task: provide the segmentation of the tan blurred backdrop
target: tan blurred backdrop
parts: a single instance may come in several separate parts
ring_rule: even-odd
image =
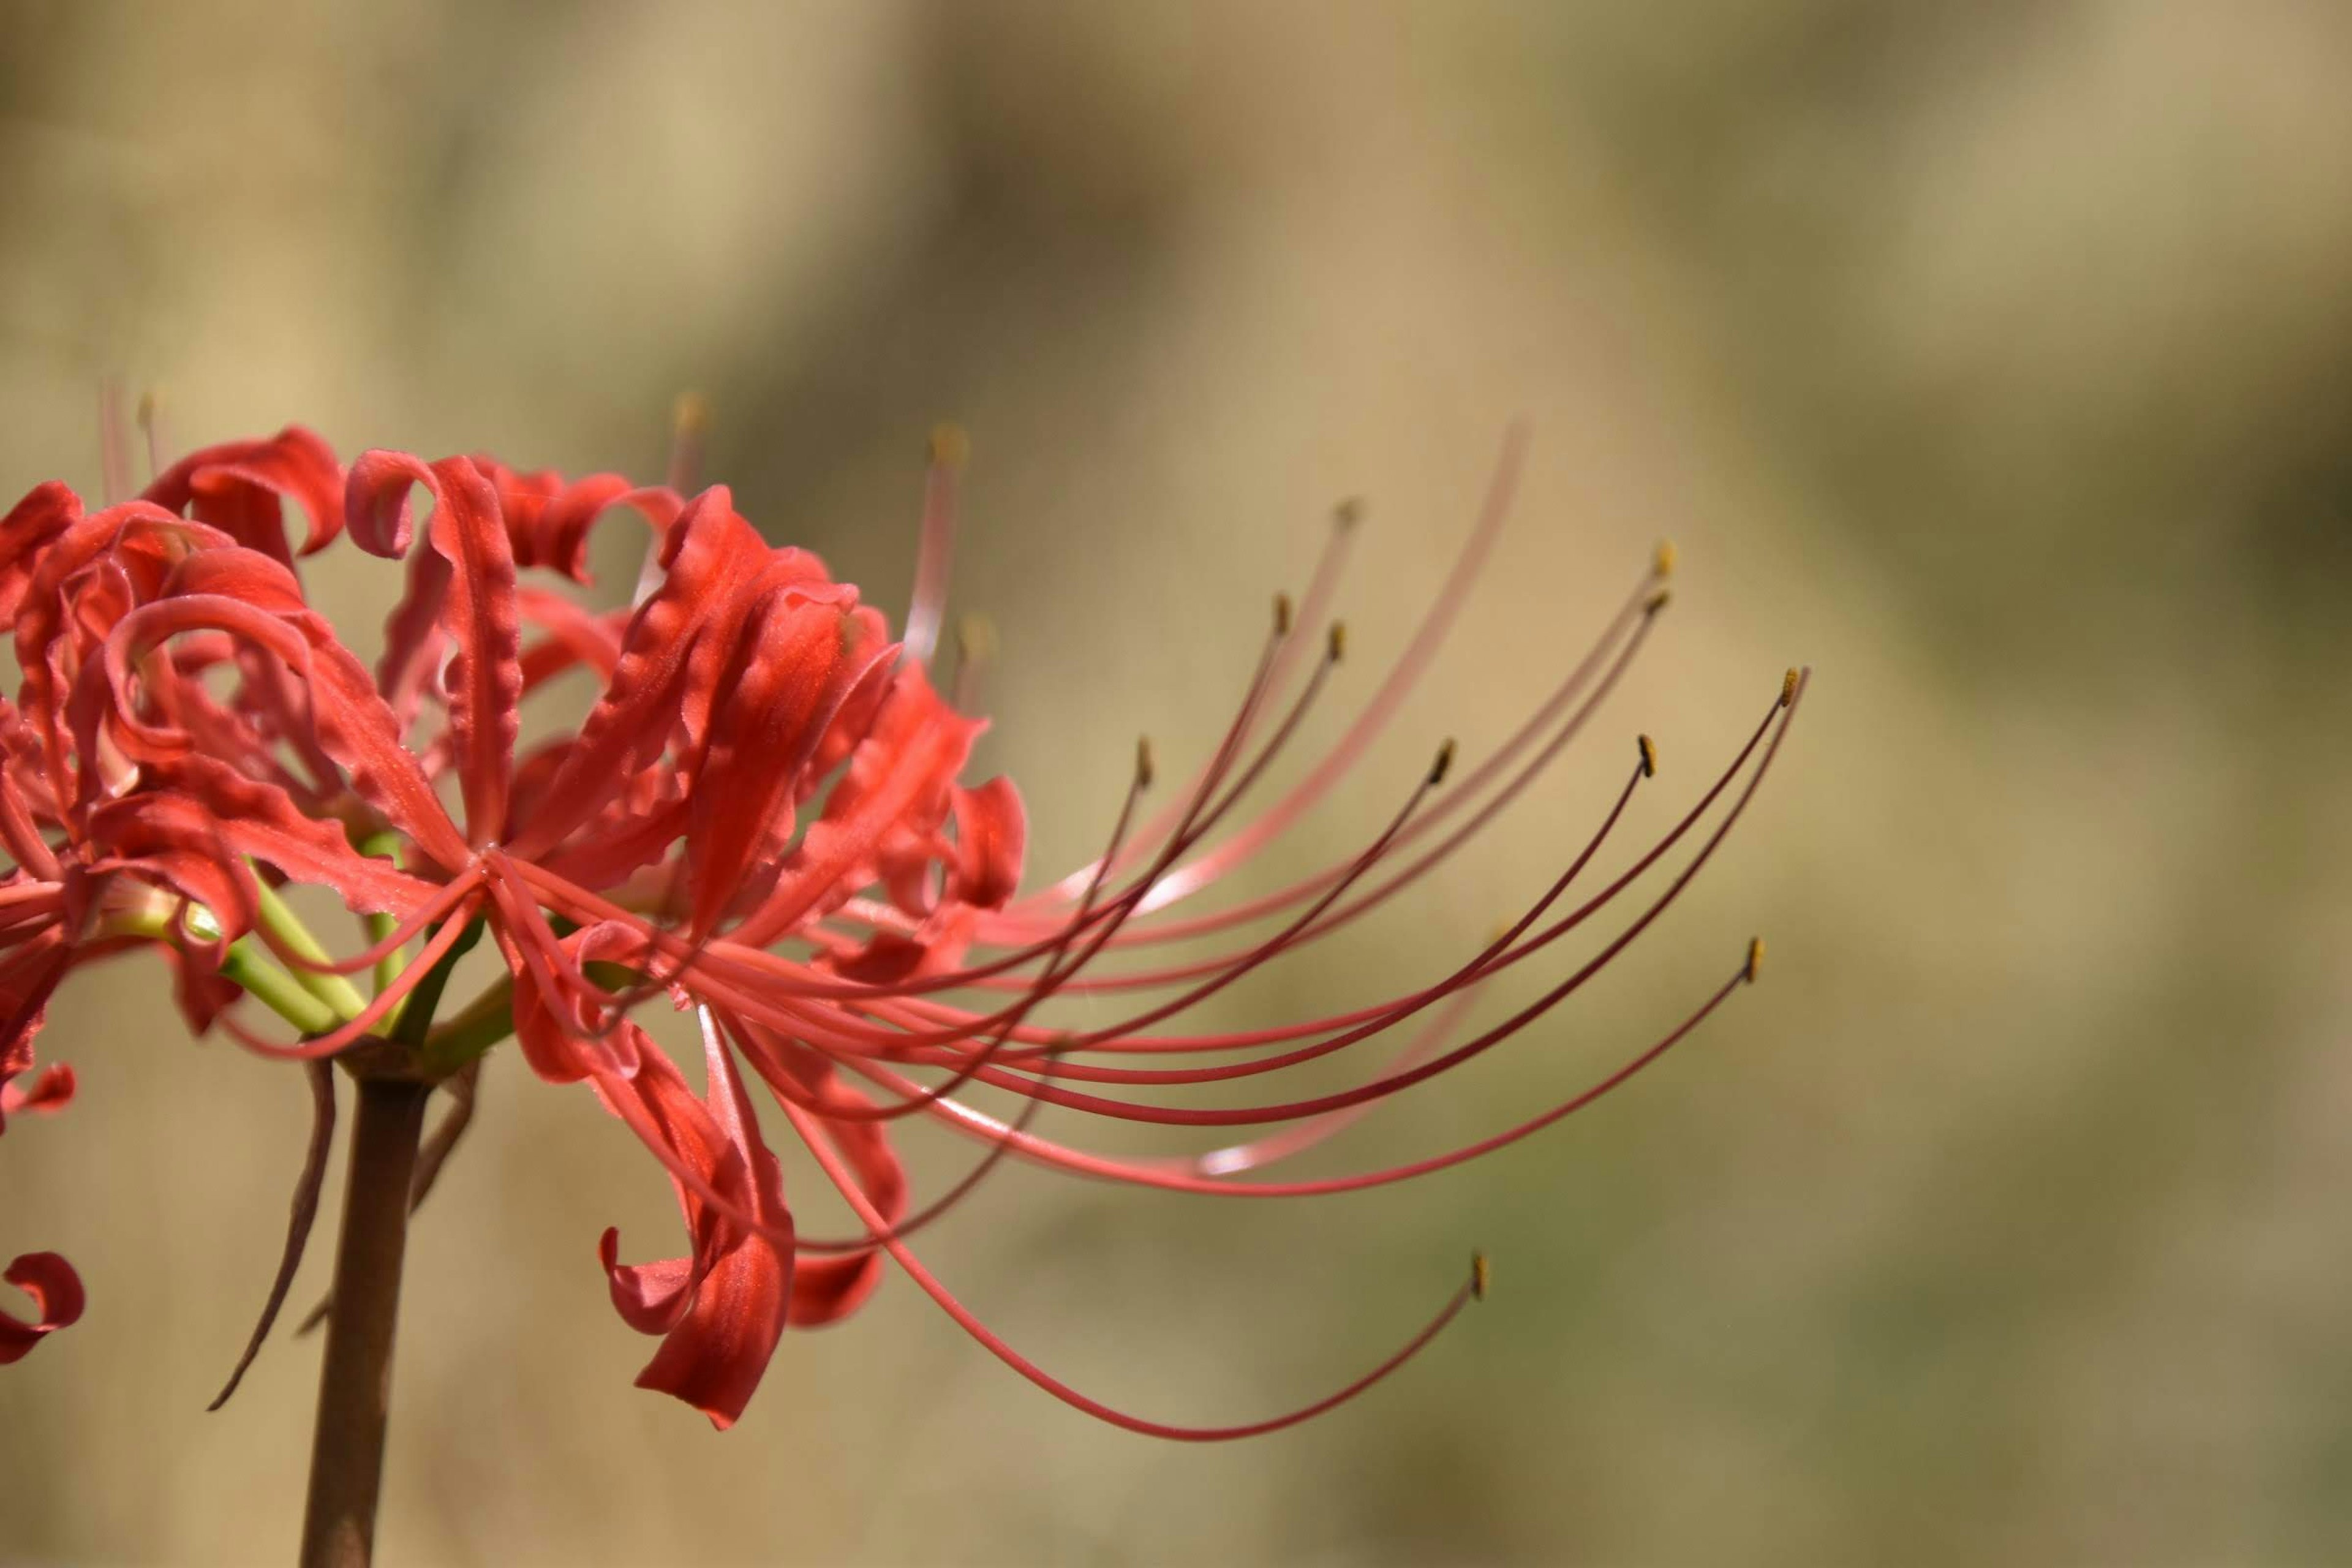
[[[1196,756],[1245,675],[1271,591],[1303,580],[1333,499],[1365,494],[1342,700],[1366,693],[1445,566],[1510,416],[1532,420],[1536,452],[1514,528],[1445,660],[1366,769],[1247,888],[1361,843],[1444,733],[1478,753],[1509,731],[1670,535],[1685,564],[1663,633],[1580,752],[1412,901],[1212,1009],[1223,1021],[1353,1006],[1479,942],[1581,839],[1646,728],[1668,763],[1631,827],[1657,833],[1731,751],[1793,660],[1820,669],[1782,769],[1694,895],[1580,1002],[1475,1068],[1388,1106],[1319,1164],[1334,1170],[1433,1151],[1575,1089],[1658,1031],[1766,932],[1766,980],[1637,1087],[1535,1142],[1428,1183],[1307,1205],[1215,1205],[1009,1171],[933,1235],[928,1256],[1004,1332],[1093,1392],[1167,1419],[1241,1419],[1307,1398],[1382,1352],[1449,1287],[1472,1244],[1495,1253],[1497,1292],[1397,1381],[1307,1428],[1233,1447],[1166,1447],[1101,1428],[1019,1384],[897,1279],[848,1326],[787,1340],[748,1418],[730,1435],[628,1384],[651,1349],[609,1310],[593,1247],[612,1221],[636,1257],[677,1249],[667,1184],[589,1099],[493,1059],[478,1132],[419,1222],[404,1308],[383,1547],[388,1563],[2305,1563],[2352,1558],[2352,12],[2312,0],[2069,0],[1940,7],[1839,0],[1703,0],[1694,5],[689,5],[416,0],[341,8],[17,0],[0,47],[0,480],[94,483],[97,378],[159,383],[177,446],[308,422],[334,441],[657,473],[672,394],[699,386],[718,408],[709,468],[774,538],[812,545],[896,614],[908,581],[923,431],[952,415],[977,440],[955,604],[1001,626],[982,769],[1016,774],[1036,822],[1033,870],[1058,873],[1104,832],[1136,731]],[[83,1100],[0,1142],[0,1252],[64,1250],[90,1286],[88,1319],[0,1376],[0,1558],[234,1563],[291,1555],[318,1351],[281,1337],[224,1413],[203,1414],[267,1283],[303,1131],[299,1079],[180,1031],[154,968],[89,973],[53,1011],[44,1049],[80,1069]],[[364,639],[392,589],[363,566],[320,586]],[[963,1163],[917,1133],[919,1173]]]

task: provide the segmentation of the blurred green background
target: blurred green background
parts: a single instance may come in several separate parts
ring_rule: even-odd
[[[1104,833],[1139,730],[1175,764],[1207,747],[1248,669],[1271,591],[1302,583],[1335,498],[1370,500],[1345,601],[1352,648],[1323,740],[1410,635],[1515,414],[1537,435],[1516,523],[1444,660],[1366,768],[1242,892],[1362,843],[1445,733],[1480,756],[1579,651],[1664,536],[1682,547],[1676,605],[1587,743],[1495,830],[1396,910],[1204,1010],[1225,1023],[1355,1006],[1471,949],[1580,843],[1647,729],[1667,761],[1627,831],[1659,832],[1745,733],[1791,661],[1819,673],[1781,766],[1707,877],[1587,995],[1505,1051],[1385,1108],[1314,1164],[1347,1170],[1468,1139],[1582,1086],[1664,1028],[1766,933],[1766,981],[1633,1089],[1535,1142],[1423,1184],[1307,1204],[1215,1204],[1007,1171],[926,1252],[995,1326],[1092,1392],[1169,1420],[1243,1419],[1309,1398],[1385,1352],[1487,1247],[1497,1292],[1402,1376],[1338,1415],[1255,1444],[1186,1448],[1109,1432],[1019,1384],[897,1279],[847,1326],[790,1339],[735,1432],[628,1384],[652,1347],[612,1314],[593,1251],[608,1222],[637,1258],[677,1249],[667,1184],[590,1099],[493,1060],[479,1128],[422,1218],[410,1259],[382,1548],[387,1563],[2315,1563],[2352,1559],[2352,10],[2302,0],[1876,3],[694,5],[431,0],[341,8],[17,0],[0,56],[0,448],[10,494],[55,475],[95,493],[98,377],[160,384],[175,446],[309,423],[335,442],[658,474],[672,394],[698,386],[717,407],[709,468],[774,538],[811,545],[896,614],[908,578],[923,432],[954,416],[977,442],[955,604],[1000,626],[982,770],[1017,776],[1035,822],[1032,872],[1058,875]],[[203,1414],[266,1286],[304,1131],[300,1078],[180,1031],[155,966],[89,973],[52,1012],[44,1051],[80,1070],[82,1101],[0,1142],[0,1252],[64,1250],[91,1288],[87,1320],[0,1376],[0,1558],[234,1563],[290,1555],[308,1440],[316,1342],[273,1343],[226,1411]],[[394,589],[367,564],[320,575],[320,595],[365,644]],[[961,1171],[967,1153],[919,1131],[903,1141],[923,1174]],[[809,1225],[839,1228],[795,1166]]]

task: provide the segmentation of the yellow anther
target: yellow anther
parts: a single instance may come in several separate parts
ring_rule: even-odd
[[[1647,734],[1642,734],[1637,737],[1643,776],[1646,778],[1654,776],[1657,765],[1654,743]]]
[[[1654,560],[1654,574],[1662,579],[1672,576],[1677,560],[1677,552],[1672,541],[1662,541],[1657,546]]]
[[[969,460],[971,442],[968,434],[961,426],[951,422],[943,422],[935,426],[930,433],[929,446],[929,460],[935,464],[950,468],[961,468]]]
[[[1328,629],[1327,640],[1327,652],[1328,659],[1335,664],[1343,658],[1346,641],[1346,623],[1334,621]]]
[[[1785,674],[1779,706],[1785,708],[1790,705],[1794,700],[1801,683],[1801,671],[1795,668],[1790,668]]]
[[[1764,953],[1764,942],[1760,937],[1750,938],[1744,974],[1745,983],[1753,984],[1758,977]]]
[[[1474,1253],[1472,1261],[1471,1288],[1473,1299],[1481,1302],[1486,1299],[1489,1289],[1491,1275],[1490,1264],[1486,1254],[1482,1251]]]
[[[986,660],[993,656],[997,647],[997,635],[992,620],[984,614],[974,612],[959,617],[954,633],[954,644],[959,660],[967,663]]]

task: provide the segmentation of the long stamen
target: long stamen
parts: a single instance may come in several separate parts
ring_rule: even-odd
[[[1123,920],[1162,868],[1240,798],[1270,760],[1280,734],[1247,766],[1230,790],[1212,805],[1208,796],[1232,764],[1242,724],[1262,697],[1275,649],[1280,640],[1279,633],[1270,637],[1234,725],[1228,732],[1202,789],[1195,790],[1183,831],[1131,888],[1088,919]],[[615,905],[526,860],[515,860],[494,849],[490,854],[501,868],[576,918],[618,921],[632,927],[658,951],[677,951],[688,945]],[[764,991],[780,989],[773,984],[793,967],[762,949],[719,938],[707,945],[704,971],[714,997],[726,994],[725,974],[758,973]],[[800,980],[789,985],[795,995],[865,1002],[963,984],[971,972],[926,978],[887,987]],[[1055,949],[1058,937],[1039,943],[1034,952],[999,959],[987,972],[997,973]],[[976,1021],[916,1043],[950,1043],[988,1024]],[[761,1000],[737,994],[729,1005],[752,1014],[761,1011]],[[1107,934],[1088,946],[1087,956],[1098,950]],[[1073,921],[1071,931],[1082,930],[1084,922]]]
[[[1641,631],[1623,648],[1606,678],[1527,764],[1463,825],[1402,870],[1301,931],[1294,945],[1318,940],[1384,903],[1433,868],[1496,817],[1538,777],[1577,734],[1609,693],[1640,646]],[[1249,922],[1290,907],[1347,874],[1353,862],[1343,861],[1273,893],[1198,918],[1124,931],[1117,945],[1152,943],[1200,935]],[[1151,988],[1178,983],[1222,969],[1240,955],[1230,953],[1185,963],[1074,982],[1068,988],[1075,994]],[[1466,800],[1502,754],[1497,752],[1463,782],[1460,789],[1419,816],[1398,835],[1395,848],[1414,841]]]
[[[1242,1168],[1221,1163],[1231,1150],[1213,1151],[1188,1161],[1137,1162],[1088,1152],[1038,1138],[954,1100],[933,1108],[932,1117],[958,1132],[990,1144],[1009,1143],[1012,1153],[1035,1163],[1124,1184],[1213,1196],[1270,1199],[1308,1197],[1361,1191],[1433,1173],[1510,1146],[1587,1107],[1625,1084],[1691,1034],[1752,977],[1744,963],[1680,1025],[1595,1084],[1538,1115],[1490,1136],[1429,1157],[1365,1173],[1309,1181],[1242,1183],[1205,1173],[1213,1162],[1226,1172]],[[875,1063],[852,1063],[854,1070],[887,1088],[898,1076]],[[1287,1134],[1276,1134],[1256,1143],[1234,1146],[1244,1151],[1277,1143]]]
[[[1454,742],[1447,740],[1425,774],[1385,829],[1359,857],[1344,876],[1287,927],[1201,984],[1171,1000],[1121,1023],[1079,1036],[1069,1042],[1070,1048],[1083,1049],[1191,1009],[1284,952],[1339,898],[1385,855],[1431,792],[1443,783],[1455,751]]]
[[[829,1109],[827,1113],[837,1120],[885,1121],[908,1115],[959,1089],[1003,1050],[1013,1031],[1027,1014],[1053,994],[1062,977],[1082,966],[1101,947],[1115,926],[1108,927],[1064,969],[1063,963],[1067,943],[1083,926],[1121,838],[1129,827],[1138,800],[1152,780],[1151,752],[1147,740],[1139,740],[1134,774],[1114,825],[1111,842],[1080,909],[1081,919],[1072,921],[1035,989],[997,1023],[985,1047],[969,1056],[950,1079],[900,1103],[866,1110]],[[775,1074],[770,1079],[781,1087],[790,1074]],[[979,1179],[977,1172],[963,1184],[966,1189]]]
[[[136,405],[136,422],[142,435],[151,482],[166,466],[163,454],[165,448],[161,389],[151,386],[143,391]]]
[[[1483,1297],[1488,1275],[1483,1255],[1474,1257],[1472,1274],[1425,1327],[1371,1371],[1332,1394],[1289,1413],[1255,1422],[1226,1426],[1187,1426],[1149,1420],[1123,1412],[1085,1394],[1044,1370],[982,1322],[897,1238],[883,1241],[883,1246],[915,1282],[967,1333],[1019,1374],[1066,1404],[1108,1423],[1143,1435],[1186,1441],[1223,1441],[1265,1434],[1302,1422],[1360,1395],[1407,1363],[1436,1336],[1474,1297]],[[823,1169],[864,1225],[879,1234],[887,1225],[828,1143],[814,1116],[787,1101],[782,1110]]]
[[[1147,912],[1191,894],[1254,857],[1318,802],[1355,764],[1382,731],[1435,657],[1499,533],[1517,485],[1527,446],[1526,427],[1515,425],[1508,434],[1478,519],[1457,561],[1407,647],[1356,721],[1313,772],[1282,799],[1223,846],[1165,879],[1146,905]]]
[[[1061,930],[979,965],[886,989],[856,991],[857,999],[914,995],[972,985],[1024,966],[1058,947],[1066,938],[1096,920],[1108,922],[1106,933],[1085,951],[1087,959],[1117,940],[1117,931],[1147,898],[1159,875],[1215,826],[1248,792],[1299,727],[1325,683],[1334,658],[1321,664],[1265,745],[1219,796],[1211,797],[1223,783],[1234,758],[1234,747],[1246,724],[1238,719],[1212,763],[1193,783],[1175,832],[1150,866],[1119,894],[1097,904],[1095,899],[1104,878],[1119,864],[1116,859],[1097,860],[1092,867],[1086,900],[1088,910],[1068,921]],[[1265,658],[1244,703],[1244,717],[1269,680]],[[1004,984],[1032,992],[1041,982],[1031,977]],[[1287,633],[1277,624],[1276,641]]]
[[[1160,1036],[1097,1040],[1088,1049],[1129,1054],[1194,1054],[1264,1046],[1360,1025],[1368,1026],[1351,1035],[1346,1044],[1381,1031],[1454,991],[1475,984],[1504,965],[1502,955],[1564,892],[1601,848],[1625,809],[1642,776],[1637,769],[1586,845],[1534,905],[1444,982],[1428,989],[1343,1014],[1244,1033],[1204,1036]],[[1128,1077],[1124,1070],[1070,1065],[1059,1068],[1060,1076],[1115,1082]],[[1035,1052],[1008,1053],[1007,1065],[1016,1065]],[[1297,1058],[1276,1058],[1272,1066],[1291,1065]],[[1263,1062],[1256,1070],[1273,1070]],[[1323,1049],[1339,1048],[1328,1041]]]
[[[118,379],[110,375],[101,381],[99,397],[99,423],[102,500],[107,506],[119,505],[131,499],[134,489],[130,460],[128,433],[123,413],[121,385]]]
[[[1388,1029],[1437,1002],[1474,985],[1503,967],[1502,955],[1564,893],[1601,847],[1630,802],[1642,776],[1637,769],[1584,848],[1532,906],[1441,983],[1381,1005],[1296,1026],[1261,1032],[1247,1044],[1268,1044],[1338,1027],[1348,1033],[1286,1054],[1207,1069],[1149,1070],[1075,1065],[1063,1068],[1061,1076],[1095,1081],[1169,1084],[1211,1081],[1276,1071],[1331,1053]],[[1192,1041],[1174,1042],[1165,1037],[1094,1041],[1094,1046],[1132,1054],[1193,1054],[1205,1047]],[[1213,1048],[1230,1048],[1223,1042]]]
[[[1293,626],[1324,625],[1348,556],[1348,548],[1365,512],[1361,500],[1351,498],[1334,508],[1323,547],[1305,597],[1294,612],[1286,596],[1277,598],[1277,630],[1285,639],[1267,680],[1268,690],[1278,691],[1287,685],[1298,661],[1308,655],[1307,642],[1287,637]],[[1168,837],[1181,816],[1182,805],[1199,790],[1207,771],[1205,763],[1200,774],[1132,839],[1125,855],[1129,861],[1147,854]],[[1047,889],[1016,904],[1014,912],[1034,918],[1052,904],[1067,902],[1083,887],[1093,867],[1081,867]],[[1344,647],[1344,631],[1335,626],[1326,644],[1326,662],[1336,662]],[[1245,743],[1255,720],[1246,719],[1239,734]]]
[[[1412,883],[1481,831],[1539,777],[1575,738],[1617,685],[1644,642],[1654,616],[1643,613],[1597,686],[1528,763],[1463,825],[1403,873],[1325,923],[1318,931],[1331,930]],[[1487,783],[1519,754],[1586,683],[1595,664],[1632,616],[1623,614],[1587,657],[1508,741],[1464,777],[1458,788],[1410,826],[1400,838],[1401,848],[1437,828],[1451,816],[1474,805]],[[1138,924],[1123,935],[1121,946],[1171,942],[1230,928],[1286,908],[1327,885],[1344,869],[1344,862],[1270,894],[1192,919]],[[1089,984],[1081,988],[1125,988],[1134,983],[1128,975]],[[1626,608],[1635,613],[1639,595]]]
[[[958,477],[969,456],[970,439],[959,426],[942,423],[932,431],[913,594],[902,639],[907,660],[919,667],[929,667],[936,646],[947,598],[958,510]]]
[[[1153,1036],[1106,1043],[1094,1048],[1125,1053],[1202,1052],[1252,1047],[1303,1038],[1332,1029],[1348,1028],[1352,1032],[1338,1042],[1326,1041],[1322,1050],[1337,1048],[1389,1026],[1471,980],[1517,964],[1560,938],[1606,906],[1683,838],[1737,777],[1781,712],[1777,700],[1727,768],[1689,810],[1654,846],[1608,886],[1573,911],[1531,937],[1521,938],[1563,892],[1595,850],[1624,807],[1639,769],[1593,840],[1546,893],[1506,933],[1504,939],[1472,959],[1449,978],[1426,991],[1349,1012],[1294,1024],[1219,1034]],[[940,1018],[952,1018],[950,1011],[922,1004],[908,1004]],[[1752,782],[1731,816],[1734,821],[1756,785]]]
[[[1153,1106],[1061,1089],[992,1068],[977,1076],[995,1087],[1044,1097],[1057,1104],[1123,1120],[1180,1125],[1239,1125],[1294,1120],[1364,1102],[1438,1075],[1500,1043],[1550,1009],[1587,982],[1654,922],[1699,872],[1751,800],[1788,730],[1801,681],[1792,680],[1786,689],[1786,707],[1777,700],[1774,710],[1782,717],[1761,763],[1722,823],[1667,888],[1591,962],[1509,1019],[1440,1058],[1383,1081],[1311,1099],[1276,1104],[1210,1110]],[[1388,1026],[1383,1024],[1352,1031],[1278,1059],[1284,1066],[1322,1056]],[[1409,1010],[1416,1011],[1459,984],[1458,981],[1434,988]],[[1228,1077],[1217,1069],[1198,1069],[1198,1073]],[[1265,1064],[1253,1063],[1248,1068],[1266,1071]],[[1204,1081],[1197,1074],[1181,1081]]]
[[[995,1141],[982,1158],[941,1195],[913,1215],[901,1219],[887,1232],[847,1240],[800,1237],[795,1245],[802,1253],[821,1254],[871,1250],[887,1237],[903,1240],[958,1205],[998,1166],[1012,1145],[1009,1139]],[[1152,782],[1153,771],[1149,741],[1139,740],[1135,773],[1104,852],[1079,905],[1080,920],[1072,921],[1070,931],[1077,931],[1116,858],[1141,794]],[[1041,1101],[1025,1100],[1013,1124],[1015,1131],[1024,1133],[1039,1110]],[[903,1097],[900,1103],[915,1110],[945,1098],[955,1083],[927,1092],[928,1100],[913,1095]],[[1010,1034],[1010,1026],[999,1032],[982,1059],[1000,1049]]]

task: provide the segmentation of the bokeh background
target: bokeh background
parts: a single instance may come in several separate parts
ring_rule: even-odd
[[[1528,417],[1536,451],[1513,529],[1444,662],[1354,782],[1239,890],[1346,853],[1383,819],[1440,735],[1492,746],[1672,536],[1685,563],[1666,624],[1581,751],[1413,900],[1210,1009],[1222,1021],[1346,1007],[1446,967],[1578,844],[1647,729],[1668,763],[1630,827],[1656,833],[1738,742],[1791,661],[1820,671],[1781,769],[1693,895],[1575,1005],[1473,1069],[1387,1107],[1317,1163],[1334,1170],[1432,1151],[1569,1093],[1651,1037],[1767,934],[1766,980],[1637,1086],[1538,1140],[1427,1183],[1306,1205],[1214,1204],[1007,1171],[930,1240],[929,1259],[1002,1330],[1087,1388],[1168,1419],[1241,1419],[1309,1397],[1385,1352],[1487,1247],[1497,1292],[1406,1373],[1335,1417],[1240,1447],[1164,1446],[1101,1428],[1015,1381],[898,1279],[848,1326],[787,1341],[747,1419],[730,1435],[628,1383],[651,1348],[608,1309],[593,1247],[612,1221],[637,1257],[675,1249],[667,1184],[589,1100],[493,1060],[479,1128],[419,1223],[405,1302],[383,1545],[389,1563],[2315,1563],[2352,1558],[2352,11],[2307,0],[2055,0],[1944,7],[1831,0],[1497,5],[651,4],[403,0],[365,7],[16,0],[0,54],[0,457],[10,493],[54,475],[95,491],[98,378],[158,384],[175,446],[309,423],[335,441],[657,474],[678,389],[713,401],[709,469],[776,538],[814,545],[886,606],[904,603],[927,427],[957,416],[977,442],[955,604],[1000,627],[982,768],[1023,781],[1045,873],[1081,859],[1105,829],[1139,730],[1180,761],[1208,746],[1252,659],[1271,592],[1301,584],[1334,499],[1370,500],[1349,590],[1350,700],[1400,647],[1468,521],[1506,422]],[[316,1342],[274,1342],[226,1412],[203,1414],[267,1283],[303,1131],[299,1079],[180,1031],[157,970],[115,967],[68,990],[46,1040],[82,1073],[83,1100],[0,1144],[0,1251],[64,1250],[91,1287],[88,1319],[0,1377],[0,1558],[238,1563],[292,1551]],[[364,638],[392,591],[363,565],[320,589]],[[952,1173],[966,1154],[915,1136],[919,1171]]]

